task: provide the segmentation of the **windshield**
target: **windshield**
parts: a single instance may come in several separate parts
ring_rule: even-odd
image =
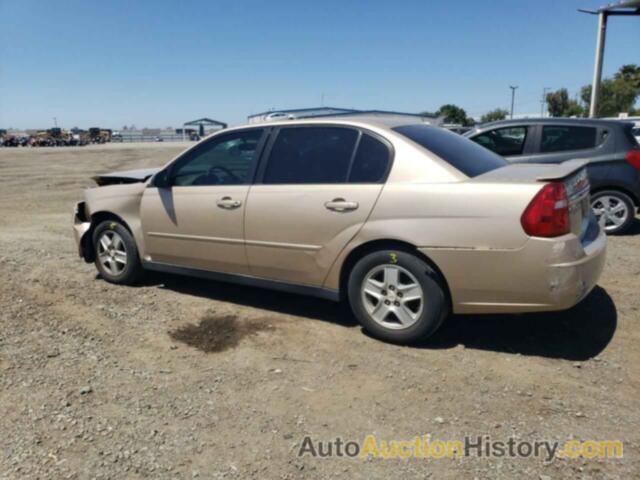
[[[469,177],[474,177],[504,166],[508,164],[506,160],[500,156],[462,136],[444,129],[421,124],[395,127],[393,130],[403,135],[439,157]]]

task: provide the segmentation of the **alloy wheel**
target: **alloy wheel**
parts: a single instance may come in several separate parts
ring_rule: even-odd
[[[420,317],[424,306],[424,293],[420,284],[414,275],[406,269],[398,265],[387,264],[376,266],[366,275],[361,286],[361,296],[364,307],[371,319],[383,327],[391,329],[405,329],[416,323]]]
[[[606,231],[610,231],[615,230],[624,224],[627,220],[630,213],[628,207],[624,201],[616,196],[608,195],[604,195],[597,198],[592,201],[592,208],[600,226]]]
[[[106,231],[100,235],[98,243],[98,259],[105,270],[110,274],[116,276],[121,274],[127,266],[127,254],[125,245],[121,236],[116,231]]]

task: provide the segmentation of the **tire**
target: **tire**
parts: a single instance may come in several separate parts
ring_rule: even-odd
[[[118,221],[109,220],[101,222],[95,229],[92,238],[95,255],[95,265],[102,278],[109,283],[130,285],[136,283],[142,275],[143,271],[140,261],[136,243],[128,229]]]
[[[369,254],[358,261],[350,273],[348,281],[348,295],[350,304],[355,316],[366,331],[375,337],[389,342],[406,344],[425,339],[436,331],[449,313],[449,302],[441,281],[427,263],[413,254],[402,250],[381,250]],[[410,299],[420,296],[420,300]]]
[[[591,201],[591,205],[600,225],[605,231],[608,234],[614,235],[621,234],[628,230],[635,220],[635,206],[633,200],[626,194],[618,190],[602,190],[592,195]]]

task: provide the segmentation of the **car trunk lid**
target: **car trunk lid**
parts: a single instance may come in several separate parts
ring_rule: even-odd
[[[586,162],[578,160],[574,160],[556,164],[514,164],[490,171],[471,180],[473,182],[506,183],[542,183],[560,182],[564,185],[567,195],[570,225],[570,231],[582,239],[587,231],[591,213],[589,193],[590,186],[585,166]]]

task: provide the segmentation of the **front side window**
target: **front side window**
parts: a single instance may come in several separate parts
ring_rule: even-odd
[[[330,184],[346,182],[353,153],[358,136],[358,132],[353,129],[337,127],[294,127],[280,129],[270,153],[263,179],[263,184]]]
[[[541,153],[546,153],[576,150],[594,148],[596,145],[596,135],[597,131],[595,127],[572,126],[559,126],[545,125],[542,129],[542,136],[540,148]]]
[[[482,133],[472,138],[473,141],[498,154],[504,156],[509,156],[522,155],[527,136],[527,127],[523,126],[513,127],[501,128]]]
[[[180,159],[171,170],[172,184],[176,186],[204,186],[227,185],[242,185],[251,182],[249,177],[256,159],[257,148],[263,133],[263,128],[243,131],[234,132],[214,138],[200,145]]]

